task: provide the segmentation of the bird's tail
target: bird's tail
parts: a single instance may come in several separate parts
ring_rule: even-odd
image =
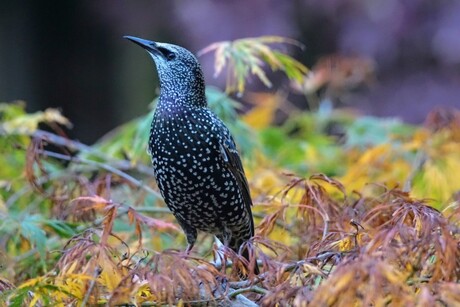
[[[252,244],[248,241],[245,242],[240,240],[235,239],[231,239],[229,243],[229,247],[238,254],[240,252],[243,257],[247,260],[248,265],[246,268],[247,272],[254,271],[252,272],[256,275],[260,274],[260,272],[254,252],[254,248]],[[245,276],[248,275],[240,272],[239,271],[239,275]]]
[[[249,265],[248,270],[251,270],[251,268],[253,265],[253,271],[255,275],[259,275],[260,273],[259,266],[258,268],[257,260],[255,257],[250,257],[250,253],[249,248],[247,245],[243,250],[242,252],[242,256],[247,260]],[[251,258],[254,264],[252,265],[251,260]]]

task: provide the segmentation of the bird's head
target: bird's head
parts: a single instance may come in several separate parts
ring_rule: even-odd
[[[135,43],[145,49],[152,57],[156,65],[161,88],[160,95],[160,99],[173,99],[200,106],[206,106],[205,91],[205,87],[203,75],[200,65],[197,59],[191,52],[184,48],[176,45],[151,41],[131,36],[125,36],[123,37]]]

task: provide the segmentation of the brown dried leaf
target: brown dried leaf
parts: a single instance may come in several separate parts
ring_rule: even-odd
[[[134,208],[130,207],[129,206],[128,213],[129,217],[130,215],[130,222],[135,221],[138,223],[142,223],[149,227],[159,230],[170,230],[179,231],[179,229],[175,224],[158,219],[146,216],[137,212]]]
[[[283,206],[275,212],[264,217],[262,221],[259,224],[257,228],[257,235],[264,237],[267,237],[273,230],[276,224],[277,219],[281,217],[282,217],[283,213],[284,213],[285,207]]]
[[[315,174],[311,176],[310,175],[310,180],[317,180],[325,182],[335,187],[343,194],[344,198],[346,198],[346,190],[342,183],[335,179],[329,177],[324,174]]]
[[[113,202],[102,197],[97,195],[92,195],[94,196],[82,196],[75,198],[70,202],[76,205],[74,210],[98,210],[98,211],[102,210],[106,208],[109,208],[115,204]]]
[[[118,206],[112,205],[114,206],[107,207],[107,212],[104,218],[103,223],[103,230],[101,238],[101,244],[106,245],[109,236],[112,232],[114,221],[116,217],[117,213]]]

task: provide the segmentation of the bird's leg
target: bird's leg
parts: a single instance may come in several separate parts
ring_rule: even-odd
[[[224,239],[222,234],[215,234],[215,244],[217,247],[216,254],[214,255],[215,259],[212,263],[216,268],[220,269],[221,272],[225,272],[226,265],[225,246],[223,245]],[[228,281],[224,274],[222,277],[221,275],[216,275],[215,277],[218,286],[215,290],[215,295],[224,295],[228,289]]]
[[[226,266],[225,262],[226,260],[224,249],[225,248],[222,242],[223,240],[222,235],[220,234],[216,234],[215,236],[214,245],[215,249],[214,260],[212,263],[217,269],[222,268]]]
[[[184,229],[186,236],[188,245],[187,246],[185,252],[187,256],[189,255],[193,247],[197,237],[197,233],[196,229],[192,228],[186,228],[188,229]]]
[[[194,245],[195,244],[191,244],[189,242],[186,248],[185,252],[187,256],[189,255]]]
[[[197,237],[197,229],[191,226],[187,223],[180,217],[176,216],[176,218],[184,232],[186,236],[187,242],[188,244],[185,253],[188,257],[196,241]]]

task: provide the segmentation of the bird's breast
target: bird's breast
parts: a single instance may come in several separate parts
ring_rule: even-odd
[[[222,172],[223,165],[221,156],[219,154],[219,140],[213,132],[208,123],[196,120],[192,112],[186,110],[181,112],[171,113],[166,116],[156,116],[152,125],[151,134],[149,144],[149,151],[151,155],[157,182],[160,184],[174,186],[176,191],[191,192],[207,189],[218,188],[216,181],[219,177],[226,176]]]
[[[225,165],[219,149],[220,140],[215,128],[208,119],[196,120],[191,114],[181,117],[156,117],[152,125],[151,134],[149,145],[156,179],[160,190],[169,208],[177,215],[181,216],[201,230],[204,226],[201,221],[204,217],[209,223],[209,229],[219,226],[222,218],[230,217],[229,222],[236,222],[237,216],[233,214],[234,210],[242,210],[243,202],[234,176]]]

